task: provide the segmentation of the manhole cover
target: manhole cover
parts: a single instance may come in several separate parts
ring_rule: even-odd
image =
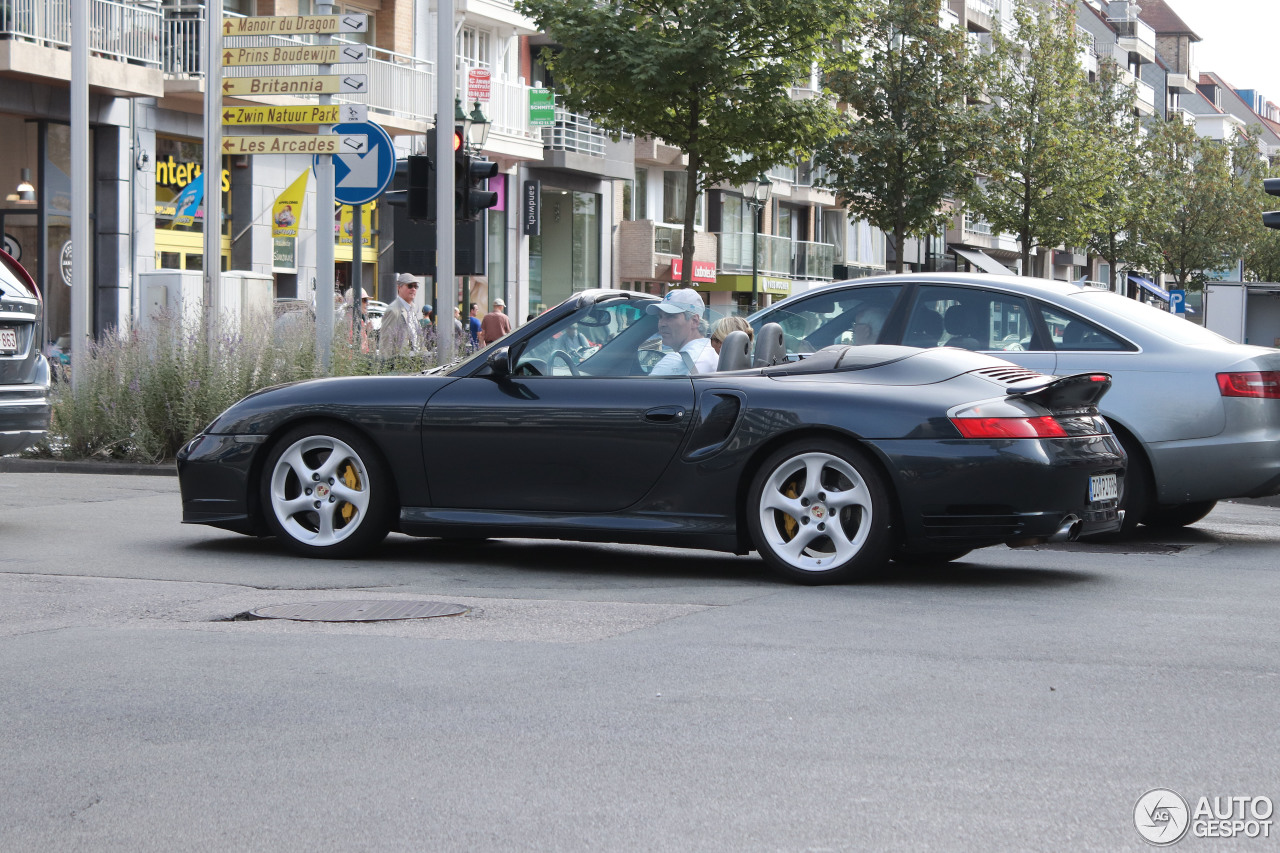
[[[371,601],[340,601],[336,602],[316,602],[270,606],[250,611],[250,615],[258,618],[281,619],[300,621],[346,622],[418,619],[460,615],[466,612],[468,608],[455,604],[432,602]]]

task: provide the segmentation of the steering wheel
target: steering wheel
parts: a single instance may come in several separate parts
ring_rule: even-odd
[[[555,350],[548,361],[553,365],[557,358],[561,358],[569,368],[571,374],[575,377],[580,375],[579,369],[569,354],[563,350]]]

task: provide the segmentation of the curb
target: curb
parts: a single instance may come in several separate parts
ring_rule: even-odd
[[[177,473],[176,464],[172,462],[158,465],[121,462],[95,461],[68,461],[48,459],[33,459],[17,457],[0,457],[0,473],[61,473],[171,476],[176,477]]]

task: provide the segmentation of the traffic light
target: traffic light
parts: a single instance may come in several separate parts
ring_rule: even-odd
[[[1264,225],[1269,228],[1276,229],[1280,229],[1280,211],[1269,211],[1262,214]],[[1267,194],[1276,196],[1280,196],[1280,178],[1266,178],[1264,181],[1264,189]]]
[[[477,220],[482,211],[494,206],[498,200],[498,194],[487,189],[487,181],[498,173],[498,163],[464,154],[459,154],[455,170],[455,181],[456,195],[459,203],[458,216],[460,220]]]
[[[407,159],[407,214],[411,221],[425,221],[434,220],[436,207],[434,193],[434,184],[432,180],[433,164],[429,155],[410,155]]]

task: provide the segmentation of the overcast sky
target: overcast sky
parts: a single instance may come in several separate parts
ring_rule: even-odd
[[[1202,40],[1194,46],[1196,64],[1200,72],[1217,72],[1235,88],[1259,90],[1268,100],[1280,105],[1280,51],[1276,48],[1280,40],[1280,0],[1165,0],[1168,4]]]

